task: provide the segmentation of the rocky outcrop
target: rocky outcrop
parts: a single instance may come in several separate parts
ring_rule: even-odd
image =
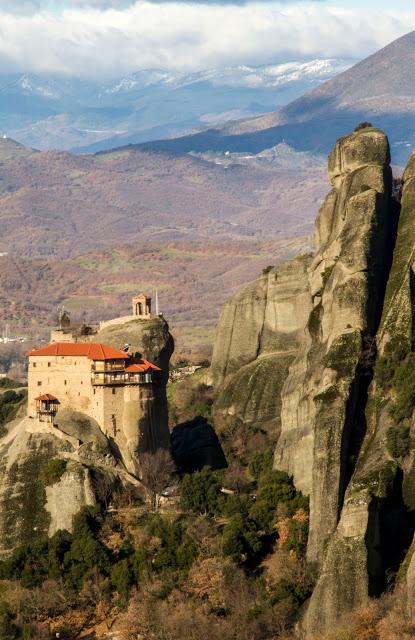
[[[223,308],[216,337],[211,370],[212,383],[220,390],[214,409],[216,420],[238,419],[246,423],[268,428],[276,436],[279,430],[280,393],[290,363],[294,357],[302,336],[304,326],[311,307],[311,303],[307,275],[310,257],[306,255],[268,270],[261,277],[228,301]]]
[[[8,425],[8,432],[0,441],[0,558],[8,555],[14,548],[54,534],[59,529],[72,530],[72,518],[83,506],[95,504],[101,498],[99,486],[117,484],[139,486],[139,481],[126,470],[122,460],[113,455],[108,440],[105,446],[103,440],[87,429],[85,435],[77,432],[77,437],[45,423],[39,425],[30,417],[16,420]],[[66,461],[66,467],[59,478],[48,478],[47,471],[49,463],[58,460]],[[81,414],[75,414],[75,422],[81,420]],[[69,412],[67,412],[65,426],[69,424]]]
[[[365,129],[338,141],[329,161],[329,175],[333,188],[322,207],[316,223],[316,254],[308,272],[313,305],[307,324],[304,340],[282,391],[282,431],[275,454],[275,466],[292,474],[297,486],[310,496],[311,509],[308,557],[311,562],[321,563],[327,541],[335,529],[342,509],[345,490],[350,480],[365,433],[364,408],[374,360],[374,338],[379,324],[392,247],[390,241],[395,226],[391,196],[392,181],[388,141],[383,133],[374,129]]]
[[[174,340],[170,333],[168,324],[163,317],[156,317],[149,319],[139,319],[108,326],[93,336],[92,341],[101,342],[121,349],[127,343],[130,347],[129,352],[133,354],[138,353],[145,358],[158,365],[162,369],[161,378],[157,383],[141,389],[139,404],[134,398],[125,402],[124,439],[120,444],[121,449],[128,467],[133,471],[135,452],[155,451],[159,447],[169,448],[170,437],[168,425],[168,407],[166,389],[169,373],[169,366],[170,358],[174,350]]]
[[[70,460],[64,473],[58,482],[45,487],[46,497],[45,509],[49,516],[49,520],[48,535],[51,536],[59,530],[72,530],[73,517],[86,505],[92,505],[96,504],[96,497],[91,477],[91,473],[88,467]]]
[[[258,378],[242,373],[260,362],[266,283],[262,278],[229,302],[223,312],[213,364],[213,379],[222,386],[216,406],[242,414],[262,387],[278,389],[278,401],[266,407],[268,422],[281,425],[273,465],[291,474],[297,487],[310,497],[310,526],[307,557],[318,578],[301,626],[307,639],[333,628],[338,618],[371,597],[381,594],[391,576],[399,575],[407,585],[408,612],[415,612],[413,544],[415,499],[415,452],[410,448],[415,429],[412,399],[415,395],[411,369],[415,362],[415,284],[415,154],[405,172],[401,211],[393,187],[388,141],[383,132],[368,126],[338,141],[329,159],[329,175],[332,186],[316,220],[316,252],[305,268],[301,286],[303,314],[292,320],[294,340],[275,340],[281,350],[293,349],[286,364],[271,371],[258,371]],[[279,326],[277,308],[270,309],[269,325]],[[399,391],[394,375],[402,364],[400,387],[407,391]],[[252,421],[261,420],[261,408],[251,414]],[[238,389],[239,403],[233,400],[232,389]]]
[[[169,331],[169,326],[166,320],[160,316],[148,319],[138,319],[120,323],[106,327],[100,331],[90,339],[94,342],[100,342],[121,349],[127,342],[130,346],[130,353],[138,352],[144,357],[161,367],[163,372],[165,383],[168,379],[170,358],[174,350],[174,341],[172,336]]]
[[[384,590],[391,577],[397,574],[406,587],[408,612],[415,620],[415,595],[414,586],[415,564],[413,558],[414,542],[411,546],[415,523],[414,452],[410,444],[413,437],[414,426],[411,378],[414,344],[414,307],[413,271],[415,259],[415,155],[405,171],[399,223],[380,325],[376,337],[377,357],[374,375],[366,407],[367,434],[356,465],[356,470],[347,489],[343,513],[352,503],[358,503],[362,521],[367,524],[359,528],[355,522],[347,536],[339,526],[330,542],[326,561],[323,566],[324,579],[319,579],[306,616],[306,628],[309,633],[321,627],[321,608],[323,603],[328,625],[343,611],[344,583],[339,580],[340,559],[346,550],[351,566],[361,565],[359,585],[364,588],[364,595],[378,595]],[[337,599],[327,605],[326,599],[333,588],[337,590]],[[402,433],[407,435],[407,443],[403,440],[398,448],[394,444]],[[354,604],[362,603],[362,596],[355,599]]]

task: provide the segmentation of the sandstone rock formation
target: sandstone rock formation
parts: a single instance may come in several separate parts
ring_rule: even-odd
[[[355,421],[349,450],[353,453],[352,464],[342,486],[344,494],[336,530],[329,540],[320,575],[305,617],[305,628],[308,634],[330,627],[341,614],[362,603],[369,596],[377,596],[386,588],[388,579],[397,572],[410,545],[414,529],[414,519],[410,512],[414,505],[414,488],[407,485],[413,463],[413,453],[407,452],[399,465],[388,447],[390,428],[394,429],[391,413],[395,390],[385,383],[383,371],[387,370],[387,377],[393,374],[393,365],[387,354],[391,352],[390,345],[399,342],[399,354],[391,356],[403,360],[413,347],[413,295],[411,273],[415,243],[413,220],[414,207],[412,165],[412,160],[404,176],[405,183],[396,238],[392,227],[387,250],[393,253],[392,266],[387,271],[387,286],[376,331],[371,334],[367,357],[367,390],[361,398],[360,414]],[[392,223],[396,208],[391,202],[389,208]],[[413,588],[408,580],[409,601],[413,600]],[[408,575],[412,575],[413,569],[409,563]],[[337,462],[341,469],[343,457]]]
[[[248,419],[260,424],[264,405],[267,422],[280,432],[275,452],[275,467],[291,474],[297,487],[310,497],[310,527],[307,556],[318,578],[301,627],[306,638],[333,628],[337,619],[372,596],[380,595],[396,572],[407,586],[407,608],[415,616],[414,559],[415,542],[411,545],[415,527],[415,453],[412,448],[415,386],[412,382],[415,338],[415,153],[405,172],[401,206],[393,186],[388,140],[382,132],[369,126],[338,141],[329,159],[329,173],[332,189],[321,208],[316,224],[316,254],[304,267],[297,306],[292,298],[291,328],[279,322],[278,276],[274,292],[276,303],[267,313],[266,279],[262,278],[232,299],[223,310],[212,367],[213,378],[220,390],[215,409],[246,418],[246,409],[265,388],[274,388],[274,404],[259,403]],[[275,371],[244,376],[244,371],[254,371],[261,361],[264,325],[274,329],[272,343],[289,358],[275,364]],[[283,274],[298,268],[298,261],[282,266]]]
[[[162,368],[161,381],[157,384],[142,389],[139,406],[134,402],[127,403],[125,407],[126,423],[129,427],[126,431],[126,441],[123,450],[126,457],[133,457],[137,448],[140,452],[153,451],[160,447],[168,448],[170,440],[168,424],[168,408],[166,390],[169,373],[169,362],[174,349],[174,340],[170,333],[168,324],[163,317],[156,317],[149,319],[141,319],[115,325],[108,326],[93,336],[93,341],[105,343],[116,348],[122,348],[124,344],[129,344],[131,353],[139,353],[144,357]],[[130,464],[130,470],[134,467]]]
[[[388,141],[381,131],[365,129],[338,141],[329,159],[329,175],[333,188],[321,209],[316,224],[316,254],[309,270],[309,280],[313,307],[307,323],[305,338],[282,391],[282,431],[275,454],[275,466],[292,474],[298,487],[310,496],[311,512],[308,556],[310,561],[321,563],[327,539],[334,531],[342,508],[344,493],[351,476],[364,433],[364,415],[365,397],[370,380],[374,337],[378,327],[392,248],[390,241],[395,222],[391,205],[392,181]]]
[[[276,436],[279,430],[280,392],[291,361],[296,353],[311,306],[307,275],[310,257],[305,255],[270,270],[227,302],[222,311],[215,342],[211,371],[212,382],[220,391],[214,410],[216,420],[237,419],[267,428]]]

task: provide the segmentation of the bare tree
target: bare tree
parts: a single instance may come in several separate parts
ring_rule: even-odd
[[[92,485],[95,496],[98,501],[107,509],[112,496],[112,494],[116,484],[114,477],[108,474],[102,472],[98,470],[94,470],[92,474]]]
[[[152,453],[148,452],[140,455],[140,463],[141,479],[150,496],[151,504],[153,510],[157,510],[158,504],[159,496],[163,489],[165,489],[171,481],[176,470],[174,462],[169,451],[165,449],[159,449]]]

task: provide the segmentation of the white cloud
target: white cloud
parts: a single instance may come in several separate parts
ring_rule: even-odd
[[[179,70],[189,70],[244,63],[255,64],[310,57],[361,57],[372,52],[415,27],[415,10],[404,13],[390,11],[378,12],[333,10],[322,3],[285,5],[271,1],[237,5],[223,5],[168,2],[164,4],[141,1],[123,9],[69,8],[57,13],[45,9],[21,15],[0,8],[0,64],[2,69],[18,68],[26,71],[43,72],[64,72],[87,76],[96,75],[118,76],[140,68],[161,67]]]

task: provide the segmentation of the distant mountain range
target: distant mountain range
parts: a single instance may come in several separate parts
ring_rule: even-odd
[[[161,149],[177,153],[190,152],[249,152],[255,154],[283,142],[288,144],[297,151],[310,151],[315,154],[325,154],[329,152],[337,138],[351,131],[360,121],[368,121],[385,130],[391,141],[393,162],[404,164],[415,145],[415,32],[411,32],[368,58],[336,76],[277,111],[260,116],[205,129],[174,139],[148,143],[142,148]]]
[[[174,73],[161,69],[142,70],[129,76],[116,79],[104,84],[97,81],[60,76],[25,74],[0,75],[0,131],[28,146],[43,150],[54,148],[79,151],[94,151],[176,135],[181,132],[207,125],[266,113],[287,104],[309,90],[352,65],[354,60],[342,60],[324,59],[255,67],[241,66],[207,70],[194,73]]]

